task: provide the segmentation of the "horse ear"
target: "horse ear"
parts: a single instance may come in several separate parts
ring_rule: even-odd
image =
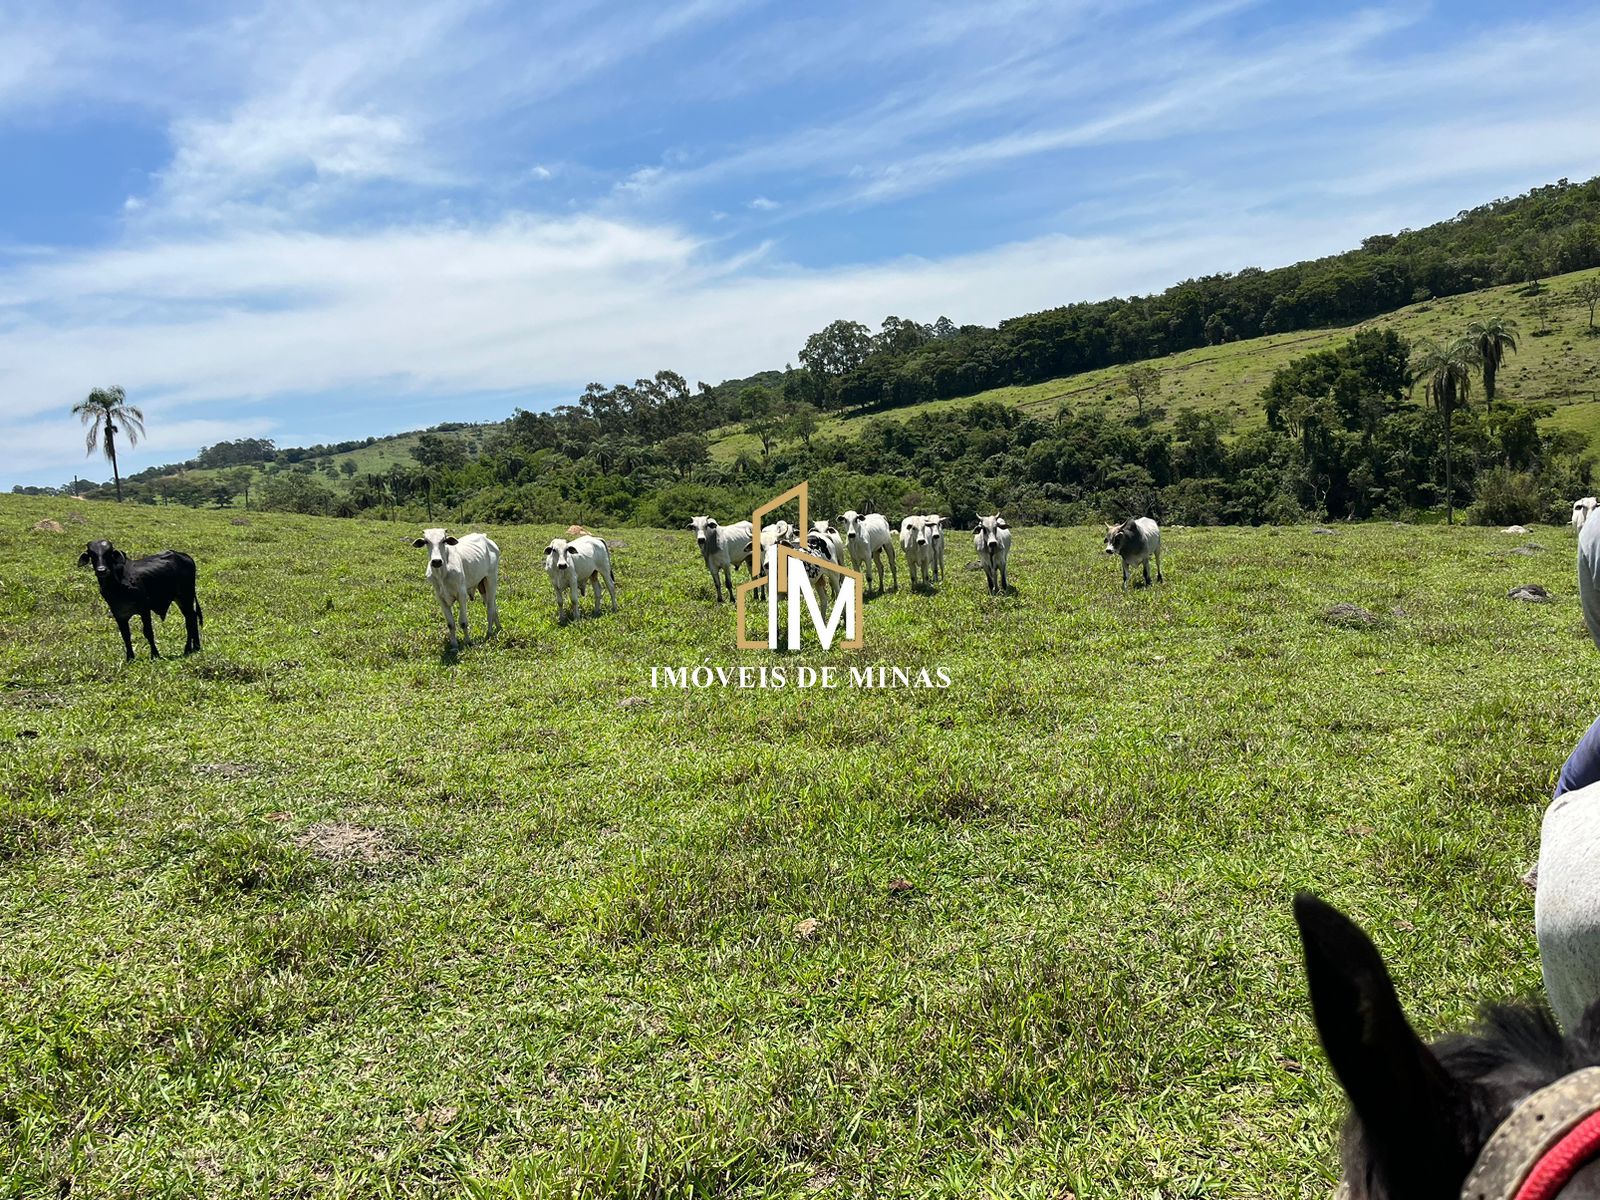
[[[1319,1039],[1356,1115],[1375,1170],[1387,1184],[1384,1195],[1453,1198],[1472,1167],[1473,1156],[1463,1145],[1462,1127],[1468,1119],[1465,1089],[1454,1081],[1408,1023],[1380,953],[1365,933],[1343,913],[1308,892],[1295,896],[1294,911],[1304,951],[1307,982]]]

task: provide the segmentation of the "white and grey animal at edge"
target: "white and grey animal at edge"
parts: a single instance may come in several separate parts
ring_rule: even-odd
[[[570,597],[572,618],[582,619],[581,599],[586,585],[592,584],[594,589],[594,615],[599,616],[602,610],[601,584],[609,591],[612,611],[617,611],[616,585],[608,545],[603,539],[593,535],[586,535],[569,541],[562,538],[552,539],[545,551],[545,568],[556,594],[557,620],[561,619],[566,602]]]
[[[442,528],[428,528],[412,543],[415,548],[429,547],[429,561],[426,577],[432,584],[446,619],[451,650],[458,649],[455,611],[458,606],[462,639],[471,644],[468,616],[469,599],[475,591],[482,594],[486,607],[486,636],[491,637],[500,629],[497,606],[497,596],[500,555],[498,546],[484,534],[474,533],[457,539]]]
[[[883,557],[887,557],[893,586],[898,592],[898,577],[894,536],[886,517],[878,513],[862,514],[853,509],[840,514],[839,524],[844,526],[848,553],[853,567],[863,575],[864,582],[870,582],[871,568],[876,564],[879,594],[883,593]]]
[[[1573,503],[1570,523],[1575,530],[1581,530],[1600,502],[1595,496],[1580,498]]]
[[[723,527],[711,516],[697,516],[690,519],[689,528],[695,532],[698,547],[713,581],[717,602],[722,602],[722,586],[725,579],[729,601],[734,599],[732,570],[742,563],[753,568],[749,560],[752,537],[752,522],[744,521]]]

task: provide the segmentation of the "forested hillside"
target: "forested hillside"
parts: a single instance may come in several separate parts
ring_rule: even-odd
[[[591,384],[574,403],[541,414],[519,410],[503,425],[445,428],[403,438],[288,451],[243,442],[208,448],[195,462],[135,477],[137,497],[193,503],[249,502],[296,511],[344,514],[446,512],[459,519],[675,524],[694,511],[740,512],[779,481],[807,475],[828,505],[938,508],[964,520],[980,509],[1004,508],[1020,520],[1065,521],[1136,511],[1192,522],[1250,522],[1425,512],[1451,497],[1484,520],[1545,518],[1588,481],[1590,440],[1600,426],[1600,341],[1590,337],[1600,283],[1600,179],[1577,185],[1562,182],[1476,208],[1424,229],[1368,238],[1357,250],[1309,263],[1188,280],[1158,295],[1070,305],[984,327],[886,317],[877,332],[843,319],[812,335],[785,368],[709,387],[667,370],[629,384]],[[1460,365],[1464,383],[1445,397],[1417,377],[1429,343],[1454,344],[1476,323],[1502,321],[1507,332],[1492,406],[1480,362]],[[1453,481],[1445,485],[1446,409]]]

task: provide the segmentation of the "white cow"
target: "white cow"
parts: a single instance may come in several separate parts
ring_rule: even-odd
[[[1118,553],[1122,560],[1122,587],[1126,590],[1131,570],[1142,565],[1144,585],[1150,586],[1150,561],[1154,560],[1156,567],[1156,582],[1164,582],[1161,563],[1161,539],[1158,525],[1152,518],[1140,517],[1117,524],[1106,524],[1105,554]]]
[[[974,532],[976,549],[987,578],[989,591],[994,595],[1008,590],[1007,562],[1012,542],[1012,535],[1008,525],[1000,514],[989,517],[980,517]]]
[[[717,601],[722,602],[722,583],[725,578],[729,601],[734,599],[732,569],[743,563],[748,567],[752,537],[752,522],[744,521],[724,527],[710,516],[691,517],[689,528],[695,531],[698,547],[713,580]]]
[[[608,545],[603,539],[592,535],[586,535],[570,541],[562,538],[553,539],[545,551],[545,569],[552,582],[556,597],[558,623],[562,618],[566,601],[570,596],[572,617],[579,620],[582,616],[580,601],[586,586],[592,584],[594,591],[594,615],[599,616],[602,610],[601,584],[608,588],[613,612],[617,611],[616,589]]]
[[[807,541],[819,537],[826,542],[831,551],[829,556],[836,564],[843,565],[847,562],[845,553],[844,540],[839,531],[832,522],[825,520],[818,520],[812,522],[812,529]]]
[[[887,557],[894,588],[898,591],[898,576],[893,534],[887,519],[879,513],[861,514],[852,509],[840,515],[838,523],[845,528],[847,548],[853,567],[862,573],[864,582],[870,584],[871,567],[876,564],[879,594],[883,593],[883,558]]]
[[[446,618],[452,651],[458,649],[455,608],[459,607],[459,620],[462,638],[469,644],[468,603],[474,591],[482,594],[486,607],[487,619],[486,636],[492,637],[500,628],[497,607],[498,576],[500,557],[498,546],[485,535],[474,533],[458,539],[441,528],[428,528],[412,543],[415,548],[429,548],[429,563],[426,574],[433,586]]]
[[[1575,530],[1581,529],[1596,507],[1600,502],[1597,498],[1592,496],[1580,499],[1574,502],[1572,507],[1571,524]]]
[[[928,526],[928,518],[916,514],[903,519],[900,530],[900,542],[907,562],[911,588],[916,588],[920,571],[921,581],[924,585],[929,584],[934,552]]]
[[[944,528],[947,519],[937,514],[923,516],[928,529],[929,538],[933,553],[932,557],[933,577],[941,582],[944,577],[944,557],[945,551]]]

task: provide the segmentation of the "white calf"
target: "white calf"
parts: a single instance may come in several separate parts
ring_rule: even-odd
[[[900,541],[908,566],[911,587],[916,588],[920,571],[922,584],[927,585],[930,581],[930,573],[933,563],[933,548],[926,517],[914,515],[903,519],[900,531]]]
[[[941,582],[944,576],[944,561],[945,543],[943,534],[946,518],[934,514],[924,516],[924,521],[928,529],[928,534],[932,551],[933,578]]]
[[[871,568],[876,564],[879,594],[883,593],[883,558],[887,557],[894,586],[898,591],[898,576],[893,534],[886,518],[879,513],[863,514],[850,510],[840,515],[839,522],[846,529],[846,543],[852,566],[863,574],[864,582],[870,584]]]
[[[558,623],[562,618],[566,600],[570,596],[572,618],[582,618],[580,602],[586,585],[592,584],[594,588],[594,613],[597,617],[602,611],[601,583],[609,590],[612,610],[617,611],[616,590],[608,545],[602,538],[586,535],[570,541],[559,538],[552,540],[545,552],[545,568],[555,590]]]
[[[989,591],[993,594],[1002,593],[1008,589],[1007,562],[1012,542],[1012,534],[1005,520],[997,514],[990,517],[980,517],[975,531],[975,547],[987,578]]]
[[[698,547],[712,578],[717,601],[722,602],[722,585],[725,578],[729,601],[734,598],[732,570],[742,562],[749,566],[748,562],[752,537],[752,524],[747,520],[723,528],[713,517],[697,516],[690,519],[689,528],[695,532]]]
[[[471,594],[481,592],[486,606],[486,636],[493,636],[500,628],[497,607],[499,552],[497,545],[485,535],[474,533],[458,539],[441,528],[429,528],[412,543],[415,548],[429,547],[429,564],[425,575],[431,582],[446,617],[451,650],[458,649],[455,608],[459,607],[459,620],[462,638],[469,644],[468,607]]]
[[[1585,497],[1574,502],[1572,509],[1571,524],[1575,530],[1581,529],[1596,507],[1600,502],[1596,497]]]

